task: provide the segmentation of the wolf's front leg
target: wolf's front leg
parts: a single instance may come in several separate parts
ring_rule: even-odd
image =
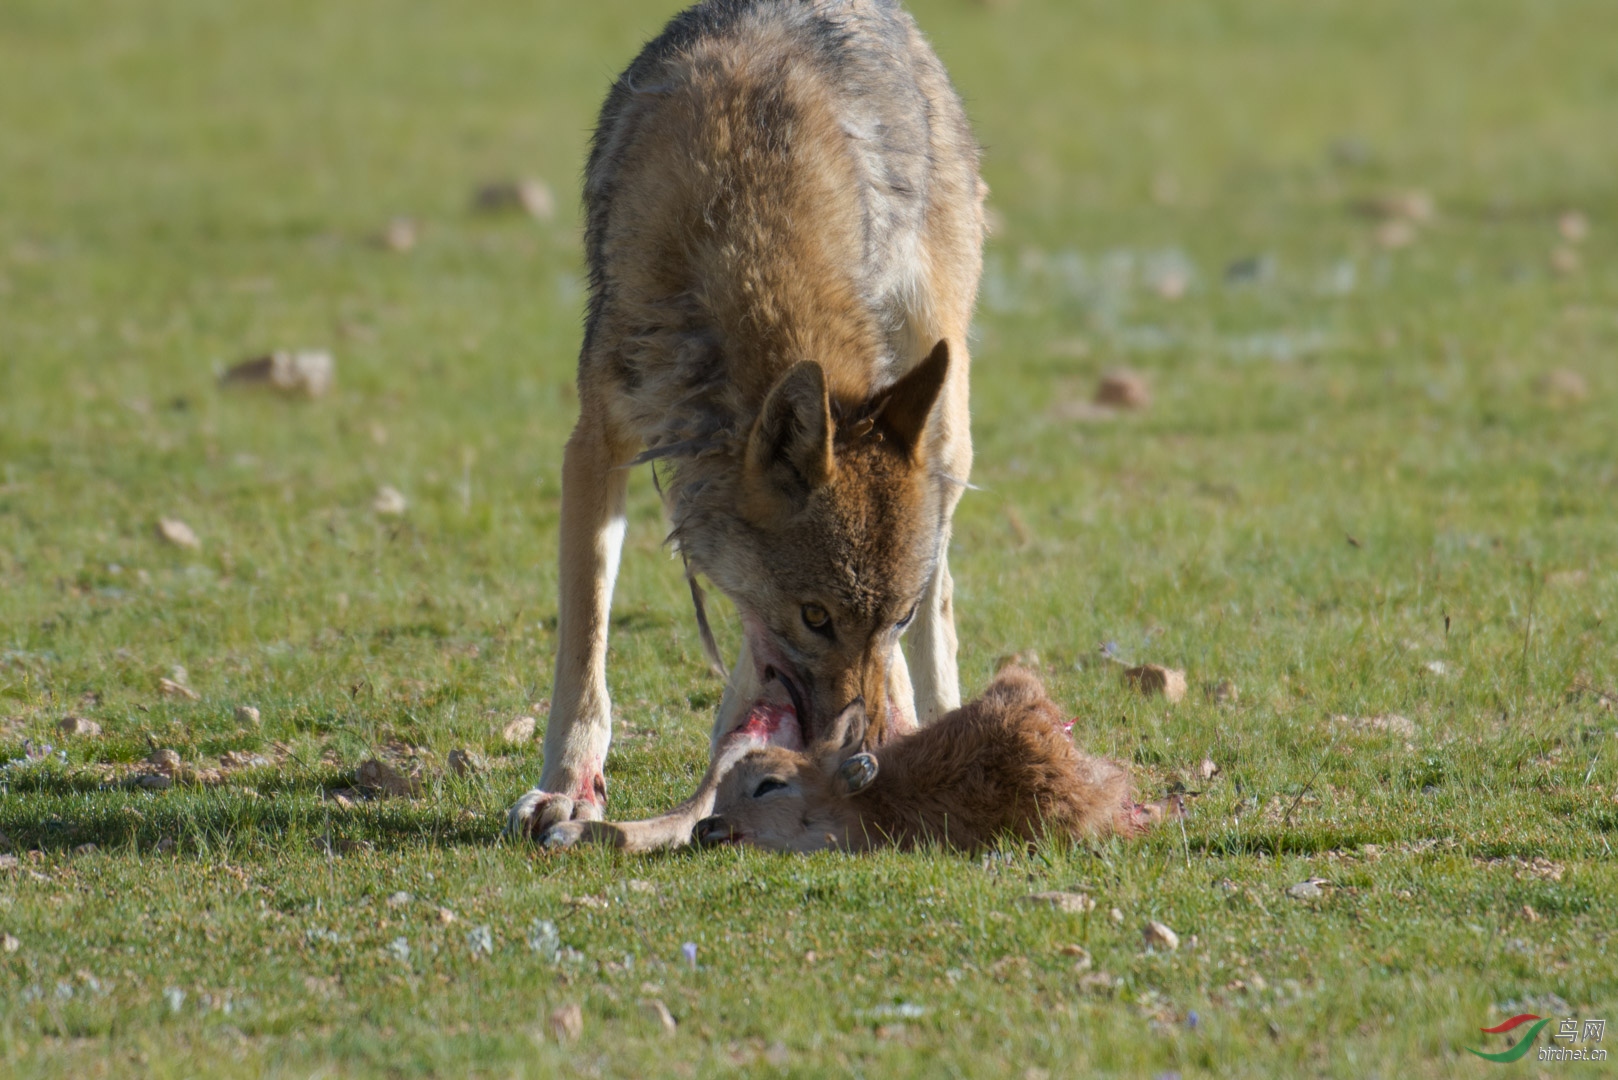
[[[760,688],[750,647],[744,637],[740,655],[724,691],[711,737],[709,769],[693,794],[672,810],[651,819],[621,822],[557,819],[556,823],[532,834],[548,847],[571,847],[581,842],[598,843],[633,852],[643,852],[680,847],[690,843],[695,824],[712,812],[715,794],[727,762],[727,750],[737,746],[752,704],[759,697]],[[775,732],[747,733],[747,738],[768,740]]]
[[[953,582],[947,566],[947,556],[941,555],[933,576],[923,596],[910,639],[911,675],[915,689],[915,712],[919,724],[927,725],[961,705],[957,661],[958,646],[953,614]]]
[[[605,672],[609,609],[624,538],[628,462],[634,445],[611,437],[603,412],[581,399],[581,417],[565,449],[562,474],[558,646],[551,707],[544,740],[544,766],[539,786],[519,799],[509,813],[509,833],[536,838],[554,823],[571,820],[598,820],[604,816],[606,797],[604,767],[611,735],[611,707]]]
[[[958,643],[954,621],[953,582],[947,561],[953,514],[969,477],[973,456],[969,423],[967,354],[964,337],[950,339],[952,361],[948,382],[943,391],[936,420],[938,434],[933,464],[948,487],[936,567],[923,595],[908,641],[909,670],[914,684],[916,718],[924,726],[961,705],[957,659]]]

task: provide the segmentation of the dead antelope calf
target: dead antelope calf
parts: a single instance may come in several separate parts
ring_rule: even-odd
[[[1034,674],[1012,667],[1001,673],[980,698],[946,715],[930,726],[864,753],[865,723],[863,705],[857,701],[836,718],[827,740],[807,752],[763,745],[740,756],[720,780],[713,815],[698,824],[697,839],[704,844],[744,843],[774,850],[807,852],[828,849],[863,850],[890,845],[907,848],[932,841],[960,850],[981,849],[1006,835],[1029,841],[1048,836],[1139,835],[1160,815],[1156,809],[1136,804],[1129,775],[1121,763],[1086,755],[1073,745],[1062,716]]]

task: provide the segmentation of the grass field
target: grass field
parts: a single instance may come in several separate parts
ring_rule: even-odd
[[[953,551],[965,688],[982,686],[1000,656],[1031,649],[1085,746],[1133,760],[1146,791],[1192,790],[1187,819],[1141,843],[992,856],[547,855],[499,840],[506,806],[539,775],[540,751],[501,734],[550,695],[560,446],[571,425],[582,290],[574,180],[599,96],[672,4],[7,0],[0,10],[0,845],[0,1066],[4,1076],[824,1075],[1013,1077],[1606,1075],[1612,1065],[1478,1061],[1515,1038],[1478,1032],[1516,1013],[1618,1021],[1618,194],[1611,0],[1147,4],[1085,0],[913,0],[979,126],[995,215],[973,365],[978,490],[962,502]],[[684,796],[701,770],[719,685],[705,670],[677,563],[668,560],[650,477],[637,474],[609,665],[619,718],[609,775],[615,816],[652,813]],[[218,389],[221,368],[281,347],[331,349],[338,388],[315,402]],[[541,177],[558,193],[554,220],[468,210],[480,182]],[[1185,668],[1193,693],[1175,707],[1130,695],[1102,645],[1120,657]],[[1120,365],[1150,381],[1151,408],[1106,418],[1087,405],[1099,374]],[[332,798],[370,757],[422,775],[416,797]],[[181,759],[166,791],[129,785],[160,748]],[[1029,906],[1022,898],[1053,888],[1092,896],[1088,915]],[[399,216],[418,223],[414,250],[392,251],[374,238]],[[558,1042],[548,1018],[576,1003],[583,1034]],[[1143,947],[1148,919],[1178,932],[1178,951]],[[163,517],[187,523],[197,548],[158,539]],[[404,495],[402,515],[373,508],[384,484]],[[457,749],[486,763],[462,776],[447,766]],[[1216,703],[1201,688],[1225,679],[1240,698]]]

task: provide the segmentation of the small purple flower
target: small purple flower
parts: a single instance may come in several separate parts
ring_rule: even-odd
[[[1192,1029],[1198,1028],[1200,1021],[1198,1014],[1194,1011],[1190,1011],[1187,1016],[1186,1022],[1188,1027]]]
[[[691,968],[695,969],[697,965],[697,947],[695,943],[691,942],[687,942],[682,945],[681,950],[686,961]]]

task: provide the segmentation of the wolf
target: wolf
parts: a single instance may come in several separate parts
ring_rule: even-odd
[[[509,831],[557,846],[594,838],[639,851],[683,843],[712,804],[715,768],[688,802],[657,819],[607,826],[605,765],[612,725],[606,671],[608,612],[623,541],[628,468],[651,462],[670,525],[669,539],[684,559],[704,648],[720,671],[698,580],[705,579],[734,602],[744,634],[712,728],[711,759],[759,740],[791,748],[814,743],[852,700],[863,700],[873,746],[959,705],[952,581],[947,561],[952,515],[969,477],[968,334],[981,271],[986,189],[978,175],[979,149],[943,66],[896,0],[707,0],[678,14],[611,85],[590,148],[584,186],[589,298],[578,372],[579,421],[565,447],[562,472],[558,652],[540,783],[510,809]]]

